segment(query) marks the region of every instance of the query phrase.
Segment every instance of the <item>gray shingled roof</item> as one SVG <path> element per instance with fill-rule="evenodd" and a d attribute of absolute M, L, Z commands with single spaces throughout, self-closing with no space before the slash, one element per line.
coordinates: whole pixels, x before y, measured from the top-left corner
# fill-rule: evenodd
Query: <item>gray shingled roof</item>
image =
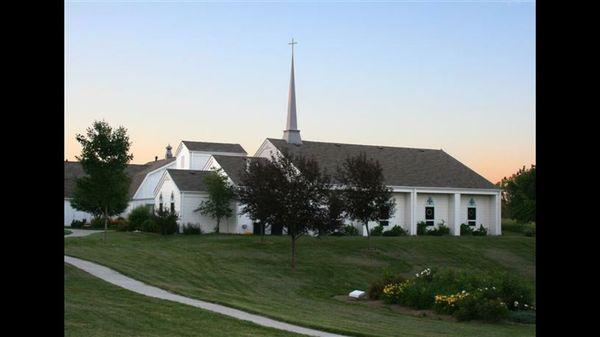
<path fill-rule="evenodd" d="M 149 162 L 145 164 L 129 164 L 126 170 L 131 179 L 131 183 L 129 189 L 129 197 L 132 198 L 135 192 L 142 182 L 147 173 L 175 160 L 174 158 L 173 158 Z M 64 198 L 71 198 L 75 187 L 76 179 L 86 174 L 79 162 L 64 162 Z"/>
<path fill-rule="evenodd" d="M 168 174 L 170 175 L 173 181 L 180 191 L 195 192 L 202 191 L 206 191 L 206 187 L 204 183 L 204 177 L 213 172 L 211 171 L 192 170 L 172 169 L 167 169 Z"/>
<path fill-rule="evenodd" d="M 302 145 L 289 144 L 285 141 L 280 139 L 267 138 L 281 152 L 287 150 L 291 155 L 315 158 L 319 164 L 321 168 L 326 170 L 329 174 L 334 174 L 338 166 L 348 157 L 364 153 L 369 157 L 378 160 L 383 169 L 384 178 L 387 185 L 398 186 L 431 187 L 497 189 L 495 185 L 442 150 L 425 149 L 379 146 L 302 141 Z"/>
<path fill-rule="evenodd" d="M 240 144 L 224 143 L 201 142 L 191 141 L 181 141 L 191 151 L 202 151 L 223 152 L 238 153 L 242 153 L 246 154 L 247 153 Z"/>
<path fill-rule="evenodd" d="M 174 157 L 171 158 L 158 160 L 149 162 L 143 165 L 143 168 L 132 175 L 130 184 L 129 189 L 129 197 L 132 198 L 139 187 L 148 173 L 170 163 L 174 162 L 177 159 Z"/>
<path fill-rule="evenodd" d="M 264 158 L 253 157 L 241 156 L 233 156 L 217 155 L 213 155 L 213 156 L 217 162 L 231 179 L 234 183 L 234 184 L 238 185 L 239 183 L 242 170 L 245 170 L 248 160 L 267 160 Z"/>

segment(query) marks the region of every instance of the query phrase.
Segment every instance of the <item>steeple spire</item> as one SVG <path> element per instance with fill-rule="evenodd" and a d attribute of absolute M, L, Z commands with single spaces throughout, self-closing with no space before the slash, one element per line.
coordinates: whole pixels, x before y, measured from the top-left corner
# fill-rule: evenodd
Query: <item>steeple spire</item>
<path fill-rule="evenodd" d="M 294 64 L 294 45 L 298 43 L 293 40 L 287 44 L 291 45 L 292 49 L 291 71 L 288 101 L 287 121 L 286 125 L 286 129 L 284 130 L 283 139 L 292 144 L 302 144 L 300 132 L 297 128 L 297 115 L 296 106 L 295 87 Z"/>

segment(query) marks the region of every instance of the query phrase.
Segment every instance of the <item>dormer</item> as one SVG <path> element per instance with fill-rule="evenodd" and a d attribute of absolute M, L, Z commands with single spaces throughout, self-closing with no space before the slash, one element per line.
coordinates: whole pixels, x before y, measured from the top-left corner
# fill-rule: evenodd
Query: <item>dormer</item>
<path fill-rule="evenodd" d="M 240 144 L 224 143 L 199 142 L 193 141 L 182 141 L 175 152 L 176 162 L 175 168 L 178 169 L 202 170 L 211 156 L 212 155 L 242 156 L 243 157 L 247 156 L 247 153 Z"/>

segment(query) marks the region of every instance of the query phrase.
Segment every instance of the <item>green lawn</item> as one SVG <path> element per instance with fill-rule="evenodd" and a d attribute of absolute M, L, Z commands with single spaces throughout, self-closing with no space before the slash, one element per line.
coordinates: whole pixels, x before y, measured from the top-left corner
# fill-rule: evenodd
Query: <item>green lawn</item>
<path fill-rule="evenodd" d="M 118 287 L 98 279 L 70 265 L 65 264 L 64 276 L 65 284 L 65 313 L 64 332 L 65 336 L 196 336 L 200 335 L 205 336 L 264 336 L 299 337 L 303 335 L 288 333 L 279 330 L 266 328 L 185 305 L 143 296 Z"/>
<path fill-rule="evenodd" d="M 363 304 L 347 303 L 334 298 L 355 289 L 366 289 L 369 283 L 383 274 L 385 270 L 403 273 L 410 275 L 426 267 L 442 266 L 487 271 L 505 270 L 521 276 L 534 285 L 535 265 L 535 238 L 521 236 L 491 237 L 372 237 L 374 251 L 368 252 L 366 237 L 347 237 L 301 238 L 298 243 L 298 266 L 294 273 L 289 268 L 290 244 L 288 237 L 268 237 L 263 245 L 259 237 L 230 235 L 170 236 L 166 237 L 150 234 L 113 232 L 108 234 L 108 242 L 104 243 L 100 234 L 65 241 L 65 253 L 100 263 L 142 281 L 183 295 L 220 303 L 269 316 L 301 325 L 353 335 L 384 336 L 535 336 L 535 326 L 509 323 L 489 324 L 476 322 L 458 323 L 403 315 L 386 308 L 375 308 Z"/>

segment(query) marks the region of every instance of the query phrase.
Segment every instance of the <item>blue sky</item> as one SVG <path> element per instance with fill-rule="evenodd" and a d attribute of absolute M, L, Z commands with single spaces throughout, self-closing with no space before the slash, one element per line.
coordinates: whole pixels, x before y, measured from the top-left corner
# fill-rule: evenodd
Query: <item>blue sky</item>
<path fill-rule="evenodd" d="M 384 2 L 361 3 L 252 2 L 66 2 L 65 10 L 65 157 L 73 160 L 80 149 L 73 138 L 98 118 L 127 127 L 133 142 L 134 163 L 143 163 L 163 154 L 167 142 L 176 146 L 181 139 L 240 143 L 252 155 L 266 137 L 281 137 L 285 123 L 290 61 L 289 41 L 293 36 L 299 43 L 296 47 L 296 84 L 299 128 L 304 139 L 326 141 L 443 149 L 494 182 L 522 166 L 535 163 L 535 3 L 525 2 Z"/>

